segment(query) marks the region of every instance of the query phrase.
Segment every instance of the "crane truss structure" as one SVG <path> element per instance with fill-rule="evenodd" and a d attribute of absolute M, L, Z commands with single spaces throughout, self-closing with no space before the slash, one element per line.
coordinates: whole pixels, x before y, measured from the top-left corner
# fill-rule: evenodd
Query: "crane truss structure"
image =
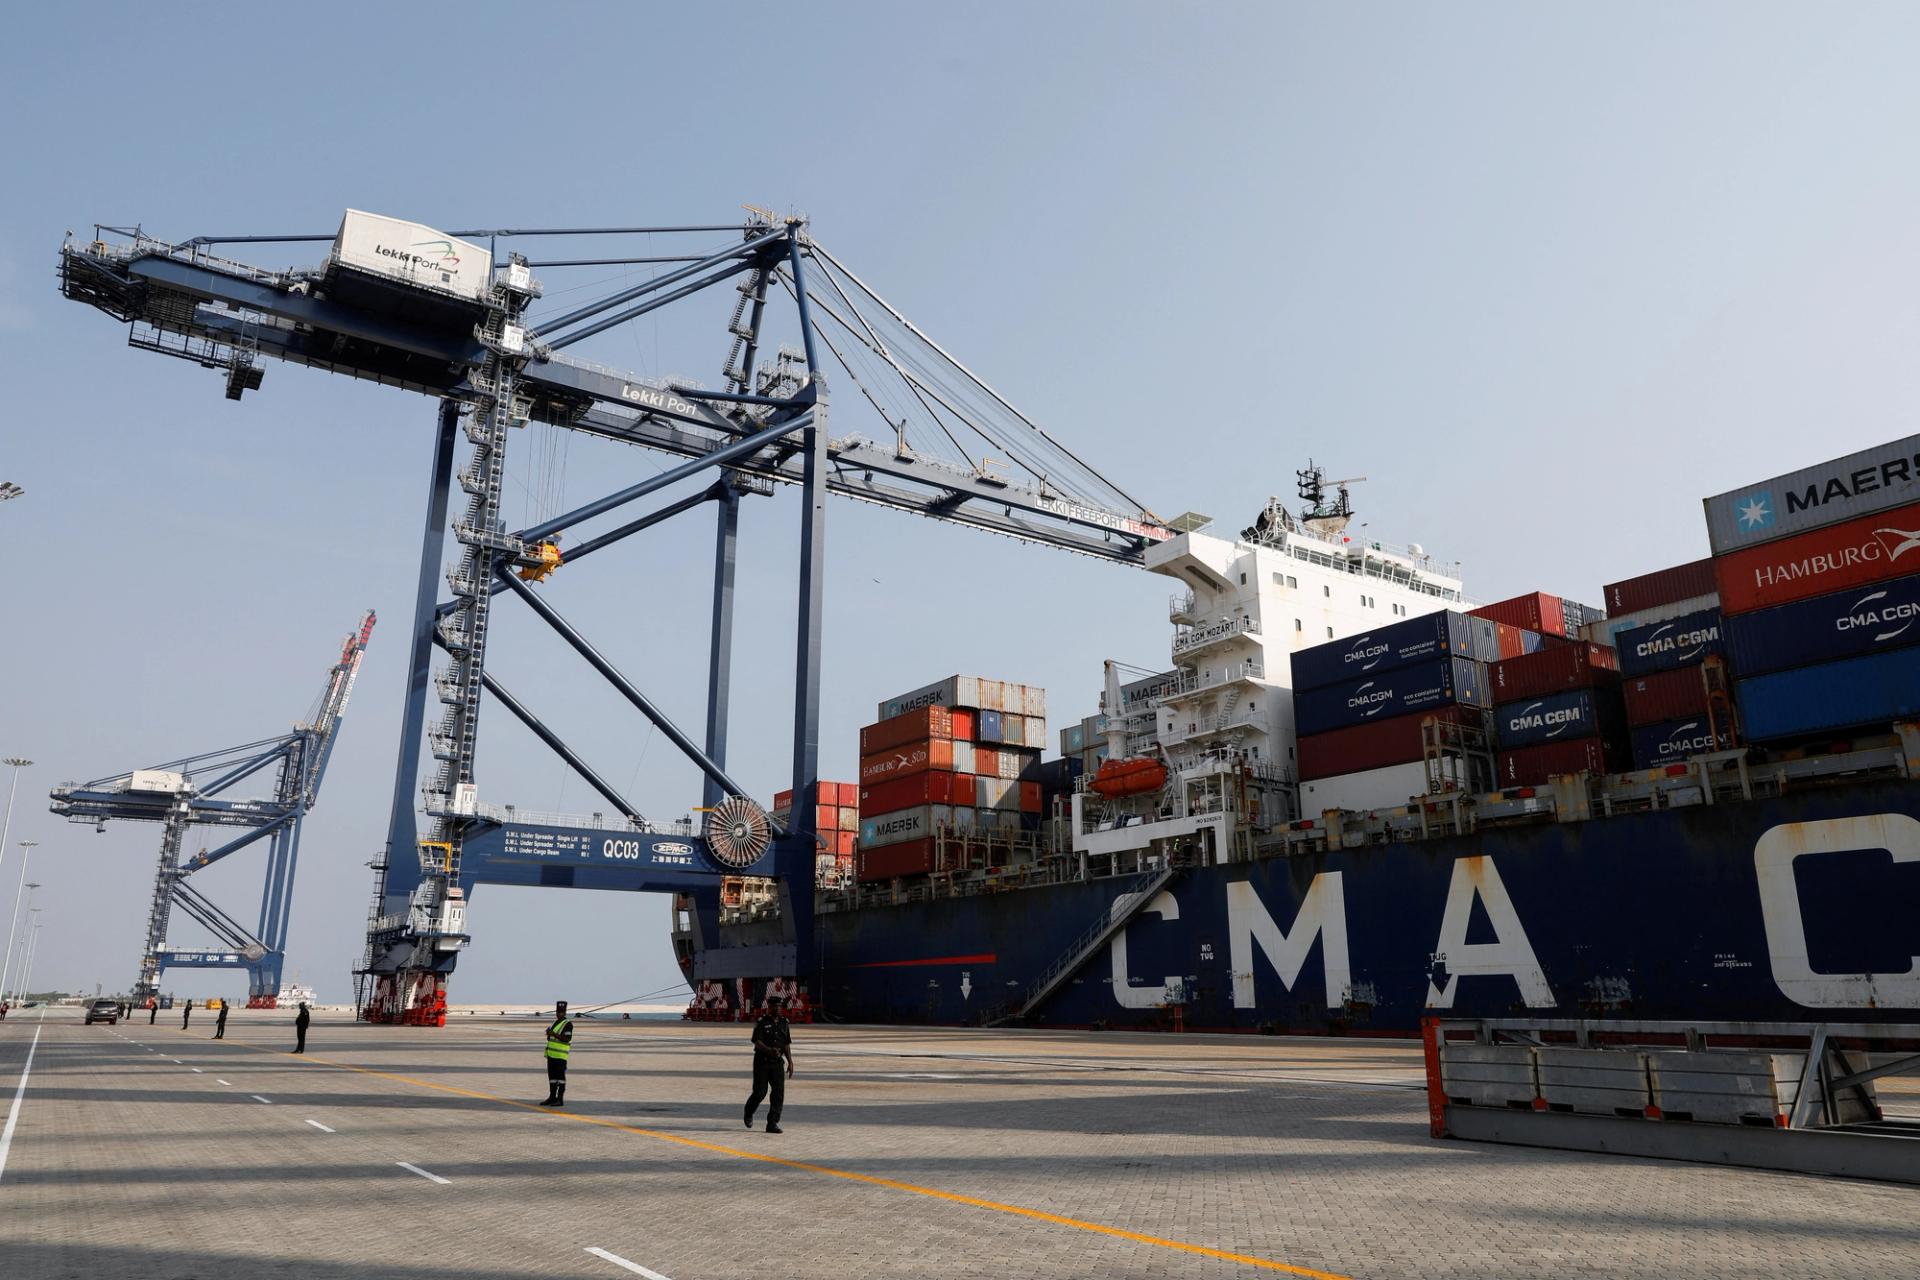
<path fill-rule="evenodd" d="M 275 1007 L 280 987 L 303 819 L 315 803 L 376 618 L 370 610 L 346 639 L 313 711 L 287 734 L 175 760 L 86 783 L 61 785 L 51 792 L 52 812 L 103 831 L 106 820 L 157 821 L 163 833 L 141 960 L 132 991 L 136 1004 L 158 994 L 167 968 L 243 968 L 249 973 L 249 1007 Z M 268 844 L 257 924 L 251 930 L 188 882 L 193 875 L 264 839 Z M 167 940 L 175 907 L 207 930 L 217 947 L 175 948 Z M 197 826 L 242 829 L 242 833 L 217 846 L 182 858 L 188 829 Z M 273 795 L 257 799 L 231 798 L 240 784 L 271 769 L 275 779 Z"/>
<path fill-rule="evenodd" d="M 261 386 L 264 358 L 309 365 L 440 399 L 394 798 L 361 970 L 375 981 L 364 1011 L 378 1020 L 428 1021 L 467 938 L 463 913 L 473 885 L 491 882 L 671 890 L 692 897 L 698 978 L 804 977 L 811 946 L 826 499 L 829 493 L 1132 566 L 1173 531 L 971 372 L 813 239 L 804 220 L 755 211 L 741 224 L 670 227 L 502 229 L 443 233 L 408 223 L 420 238 L 379 251 L 405 267 L 354 258 L 345 221 L 338 235 L 204 237 L 168 243 L 133 229 L 97 227 L 92 242 L 62 247 L 62 292 L 129 324 L 129 344 L 220 370 L 230 399 Z M 705 736 L 697 743 L 545 599 L 533 584 L 623 539 L 711 501 L 717 512 Z M 795 821 L 765 844 L 750 834 L 767 826 L 725 769 L 735 559 L 740 500 L 778 485 L 801 491 L 792 773 Z M 485 666 L 493 598 L 513 594 L 665 735 L 705 776 L 706 830 L 658 830 Z M 511 532 L 501 516 L 503 464 L 515 430 L 532 421 L 679 456 L 687 461 L 574 509 Z M 531 824 L 479 798 L 475 769 L 483 691 L 529 728 L 621 816 L 612 821 Z M 730 284 L 719 387 L 622 372 L 566 354 L 573 344 Z M 717 921 L 721 877 L 772 873 L 780 887 L 779 939 L 723 939 Z M 545 308 L 535 271 L 617 267 L 657 273 L 579 306 Z M 333 243 L 322 265 L 268 270 L 215 255 L 232 245 Z M 709 487 L 583 537 L 596 520 L 683 482 L 712 475 Z M 828 432 L 828 374 L 850 386 L 868 431 Z M 479 287 L 462 288 L 451 270 L 414 270 L 423 253 L 439 264 L 477 253 L 489 268 Z M 593 237 L 594 257 L 542 257 L 530 249 L 568 237 Z M 459 544 L 440 599 L 445 531 Z M 796 342 L 776 346 L 776 309 Z M 427 754 L 437 763 L 423 787 L 420 765 Z M 456 488 L 466 506 L 449 520 Z"/>

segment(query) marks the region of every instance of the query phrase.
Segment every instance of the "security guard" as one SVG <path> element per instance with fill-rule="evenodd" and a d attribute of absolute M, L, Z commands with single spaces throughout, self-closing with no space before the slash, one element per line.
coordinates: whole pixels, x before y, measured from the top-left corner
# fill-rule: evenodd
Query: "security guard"
<path fill-rule="evenodd" d="M 573 1036 L 573 1023 L 567 1016 L 567 1002 L 560 1001 L 556 1003 L 554 1020 L 547 1029 L 545 1054 L 550 1096 L 540 1106 L 563 1107 L 571 1040 Z"/>
<path fill-rule="evenodd" d="M 752 1037 L 754 1056 L 752 1091 L 745 1105 L 744 1124 L 750 1130 L 760 1101 L 772 1093 L 765 1132 L 776 1134 L 783 1132 L 779 1124 L 783 1106 L 785 1081 L 793 1075 L 790 1026 L 782 1011 L 782 996 L 768 996 L 767 1011 L 756 1022 Z"/>

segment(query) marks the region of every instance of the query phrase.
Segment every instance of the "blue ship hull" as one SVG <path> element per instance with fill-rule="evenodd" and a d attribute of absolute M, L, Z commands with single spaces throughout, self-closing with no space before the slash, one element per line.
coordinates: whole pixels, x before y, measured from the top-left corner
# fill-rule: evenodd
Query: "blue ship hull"
<path fill-rule="evenodd" d="M 1038 1025 L 1166 1026 L 1170 994 L 1187 1028 L 1409 1034 L 1425 1013 L 1734 1021 L 1920 1021 L 1920 784 L 1891 780 L 1818 788 L 1770 799 L 1493 830 L 1461 838 L 1373 846 L 1194 869 L 1177 878 L 1027 1019 Z M 870 1022 L 968 1023 L 1016 996 L 1140 880 L 1116 878 L 818 915 L 821 968 L 810 977 L 813 1000 L 831 1018 Z"/>

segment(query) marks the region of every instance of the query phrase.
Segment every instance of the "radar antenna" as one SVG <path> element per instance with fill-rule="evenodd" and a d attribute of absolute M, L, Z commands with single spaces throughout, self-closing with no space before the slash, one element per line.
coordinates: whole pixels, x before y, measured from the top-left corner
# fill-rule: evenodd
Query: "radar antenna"
<path fill-rule="evenodd" d="M 1324 537 L 1342 533 L 1353 515 L 1349 486 L 1367 479 L 1363 476 L 1326 481 L 1323 469 L 1310 458 L 1307 467 L 1296 472 L 1298 494 L 1304 505 L 1300 518 L 1309 530 Z M 1327 497 L 1328 487 L 1334 488 L 1336 496 L 1331 502 Z"/>

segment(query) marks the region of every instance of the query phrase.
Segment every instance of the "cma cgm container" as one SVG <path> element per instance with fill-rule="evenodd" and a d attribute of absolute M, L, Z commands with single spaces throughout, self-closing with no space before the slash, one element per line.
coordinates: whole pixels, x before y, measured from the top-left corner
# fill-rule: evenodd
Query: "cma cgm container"
<path fill-rule="evenodd" d="M 1920 502 L 1920 436 L 1912 436 L 1704 499 L 1710 545 L 1716 555 Z"/>
<path fill-rule="evenodd" d="M 1296 691 L 1330 686 L 1437 660 L 1444 655 L 1486 661 L 1499 657 L 1498 624 L 1452 611 L 1442 611 L 1409 619 L 1356 636 L 1301 649 L 1291 654 L 1292 684 Z"/>
<path fill-rule="evenodd" d="M 1637 726 L 1705 714 L 1707 709 L 1707 693 L 1702 668 L 1697 664 L 1624 680 L 1622 686 L 1628 724 Z"/>
<path fill-rule="evenodd" d="M 1554 645 L 1534 653 L 1497 662 L 1488 670 L 1489 696 L 1496 704 L 1618 682 L 1616 651 L 1607 646 L 1578 642 Z"/>
<path fill-rule="evenodd" d="M 1303 736 L 1458 703 L 1481 706 L 1487 702 L 1481 666 L 1473 661 L 1449 657 L 1392 671 L 1373 677 L 1326 687 L 1294 692 L 1296 733 Z"/>
<path fill-rule="evenodd" d="M 1627 614 L 1606 618 L 1588 627 L 1584 637 L 1589 640 L 1618 647 L 1621 632 L 1720 607 L 1717 589 L 1699 596 Z"/>
<path fill-rule="evenodd" d="M 1617 729 L 1619 717 L 1617 696 L 1606 690 L 1580 689 L 1529 700 L 1499 705 L 1494 712 L 1494 726 L 1500 749 L 1508 751 L 1556 740 L 1570 740 L 1594 736 L 1611 736 Z"/>
<path fill-rule="evenodd" d="M 1620 670 L 1623 676 L 1633 677 L 1698 664 L 1711 656 L 1719 656 L 1725 652 L 1722 620 L 1718 608 L 1711 608 L 1615 633 L 1615 640 Z"/>
<path fill-rule="evenodd" d="M 1716 588 L 1712 558 L 1709 557 L 1607 585 L 1603 589 L 1606 610 L 1611 616 L 1629 615 L 1714 592 Z"/>
<path fill-rule="evenodd" d="M 1744 676 L 1809 665 L 1920 644 L 1920 574 L 1744 614 L 1726 620 L 1727 650 L 1734 673 Z"/>
<path fill-rule="evenodd" d="M 1920 717 L 1920 649 L 1908 648 L 1738 680 L 1735 695 L 1745 736 L 1753 741 L 1775 741 L 1834 731 L 1883 728 L 1898 720 Z"/>
<path fill-rule="evenodd" d="M 1709 721 L 1704 715 L 1635 726 L 1631 731 L 1632 755 L 1636 768 L 1648 768 L 1683 762 L 1687 757 L 1717 750 L 1719 746 Z"/>
<path fill-rule="evenodd" d="M 1366 771 L 1424 759 L 1423 722 L 1430 719 L 1482 728 L 1485 714 L 1480 708 L 1455 704 L 1297 738 L 1296 763 L 1298 777 L 1304 781 Z"/>
<path fill-rule="evenodd" d="M 1622 753 L 1606 739 L 1596 735 L 1568 740 L 1554 740 L 1512 750 L 1501 750 L 1496 759 L 1496 787 L 1541 786 L 1554 776 L 1578 773 L 1605 774 L 1618 771 L 1622 761 Z"/>
<path fill-rule="evenodd" d="M 1730 616 L 1888 580 L 1920 570 L 1920 503 L 1725 554 L 1715 561 L 1722 614 Z"/>

